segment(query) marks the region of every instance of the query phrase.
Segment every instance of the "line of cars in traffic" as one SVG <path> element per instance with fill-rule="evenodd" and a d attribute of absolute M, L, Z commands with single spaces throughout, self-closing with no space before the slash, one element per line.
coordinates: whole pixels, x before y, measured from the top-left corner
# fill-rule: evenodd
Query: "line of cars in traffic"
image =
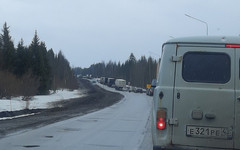
<path fill-rule="evenodd" d="M 103 85 L 107 85 L 108 87 L 115 88 L 116 90 L 132 92 L 137 93 L 146 93 L 146 95 L 153 96 L 155 87 L 156 87 L 157 80 L 155 79 L 152 80 L 151 85 L 150 83 L 148 88 L 148 85 L 146 89 L 139 87 L 132 86 L 129 84 L 127 84 L 126 80 L 122 79 L 118 79 L 105 77 L 100 77 L 102 78 L 97 78 L 93 80 L 90 81 L 94 84 L 97 82 Z M 91 77 L 92 78 L 86 77 L 84 78 L 89 79 L 94 79 Z"/>
<path fill-rule="evenodd" d="M 101 83 L 99 84 L 107 85 L 109 87 L 115 88 L 116 90 L 125 91 L 137 93 L 146 93 L 147 91 L 146 89 L 139 87 L 132 86 L 129 84 L 127 84 L 126 80 L 122 79 L 118 79 L 105 77 L 100 77 L 102 78 L 97 78 L 97 82 Z"/>

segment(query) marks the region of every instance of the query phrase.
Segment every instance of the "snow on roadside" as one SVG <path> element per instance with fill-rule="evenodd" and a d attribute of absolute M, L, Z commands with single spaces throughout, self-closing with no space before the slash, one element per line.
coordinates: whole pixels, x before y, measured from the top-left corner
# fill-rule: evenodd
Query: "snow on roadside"
<path fill-rule="evenodd" d="M 85 95 L 83 91 L 76 90 L 72 91 L 66 90 L 59 90 L 55 93 L 53 93 L 49 95 L 42 95 L 34 96 L 29 102 L 29 109 L 45 109 L 50 108 L 52 107 L 51 103 L 54 102 L 75 98 L 86 96 Z M 26 108 L 27 102 L 22 100 L 22 97 L 15 97 L 10 100 L 6 99 L 0 99 L 0 112 L 7 111 L 15 111 L 22 110 Z"/>
<path fill-rule="evenodd" d="M 27 114 L 16 116 L 10 117 L 6 117 L 0 118 L 0 120 L 6 120 L 18 118 L 30 116 L 37 114 L 40 114 L 38 113 L 30 113 L 32 114 Z"/>

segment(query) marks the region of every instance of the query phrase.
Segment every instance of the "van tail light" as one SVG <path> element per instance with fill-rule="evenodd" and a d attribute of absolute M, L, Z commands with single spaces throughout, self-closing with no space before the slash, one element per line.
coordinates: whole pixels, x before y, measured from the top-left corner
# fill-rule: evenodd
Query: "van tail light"
<path fill-rule="evenodd" d="M 226 44 L 225 47 L 228 48 L 240 48 L 240 44 Z"/>
<path fill-rule="evenodd" d="M 161 109 L 157 111 L 157 126 L 156 124 L 157 128 L 157 129 L 162 130 L 164 130 L 166 127 L 166 111 L 167 110 Z"/>

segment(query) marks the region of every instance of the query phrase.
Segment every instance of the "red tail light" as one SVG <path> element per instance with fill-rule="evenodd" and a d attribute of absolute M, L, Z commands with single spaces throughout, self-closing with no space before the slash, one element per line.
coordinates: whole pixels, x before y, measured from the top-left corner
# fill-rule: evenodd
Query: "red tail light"
<path fill-rule="evenodd" d="M 162 109 L 160 109 L 159 111 L 158 109 L 157 116 L 157 126 L 156 124 L 157 128 L 157 129 L 162 130 L 164 130 L 166 127 L 166 110 Z"/>
<path fill-rule="evenodd" d="M 161 130 L 165 129 L 166 125 L 166 123 L 164 119 L 165 118 L 160 118 L 157 123 L 157 127 L 160 131 Z"/>
<path fill-rule="evenodd" d="M 230 48 L 240 48 L 240 44 L 226 44 L 225 47 Z"/>

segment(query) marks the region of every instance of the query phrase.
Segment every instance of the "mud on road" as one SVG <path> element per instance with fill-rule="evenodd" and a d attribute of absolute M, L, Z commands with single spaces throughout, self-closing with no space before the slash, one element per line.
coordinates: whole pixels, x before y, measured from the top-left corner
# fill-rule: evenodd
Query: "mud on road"
<path fill-rule="evenodd" d="M 0 138 L 2 138 L 7 135 L 7 134 L 26 129 L 36 128 L 40 127 L 60 121 L 68 119 L 74 117 L 83 115 L 112 105 L 116 103 L 122 99 L 124 97 L 120 94 L 107 91 L 95 85 L 93 85 L 87 80 L 79 80 L 80 90 L 85 90 L 87 95 L 87 96 L 79 98 L 75 98 L 70 100 L 66 100 L 53 104 L 57 107 L 50 109 L 45 109 L 27 110 L 20 112 L 23 113 L 29 113 L 33 112 L 37 114 L 31 116 L 12 119 L 10 120 L 1 120 L 0 123 Z"/>

